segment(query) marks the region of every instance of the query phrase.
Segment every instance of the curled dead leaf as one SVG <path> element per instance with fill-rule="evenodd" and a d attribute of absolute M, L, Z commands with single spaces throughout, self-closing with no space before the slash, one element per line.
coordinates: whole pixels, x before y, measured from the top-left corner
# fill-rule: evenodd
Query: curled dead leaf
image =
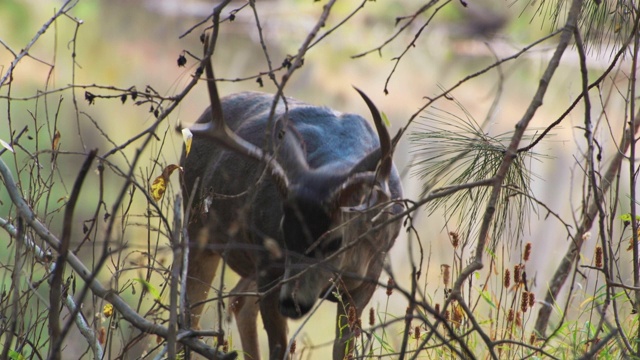
<path fill-rule="evenodd" d="M 110 318 L 113 314 L 113 305 L 111 304 L 105 304 L 103 308 L 103 314 L 106 318 Z"/>
<path fill-rule="evenodd" d="M 181 169 L 181 167 L 174 164 L 172 164 L 165 167 L 161 175 L 156 178 L 153 182 L 151 186 L 151 193 L 152 197 L 156 202 L 160 200 L 165 192 L 168 184 L 170 180 L 170 175 L 177 169 Z"/>
<path fill-rule="evenodd" d="M 52 150 L 54 151 L 58 150 L 60 144 L 59 144 L 61 136 L 61 134 L 59 130 L 56 130 L 55 134 L 52 140 Z"/>
<path fill-rule="evenodd" d="M 56 130 L 56 131 L 52 140 L 52 149 L 51 162 L 54 163 L 56 159 L 57 150 L 58 150 L 60 146 L 60 142 L 61 134 L 59 130 Z"/>

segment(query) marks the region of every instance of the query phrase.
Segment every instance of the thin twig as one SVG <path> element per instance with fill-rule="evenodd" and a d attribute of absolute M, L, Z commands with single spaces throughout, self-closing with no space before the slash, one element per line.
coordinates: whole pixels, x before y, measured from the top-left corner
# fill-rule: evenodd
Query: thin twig
<path fill-rule="evenodd" d="M 71 292 L 69 292 L 63 299 L 63 303 L 72 315 L 74 314 L 73 319 L 81 334 L 87 341 L 93 352 L 95 359 L 103 359 L 103 349 L 92 327 L 86 321 Z M 39 262 L 43 264 L 51 264 L 48 272 L 53 272 L 56 263 L 50 263 L 50 258 L 51 254 L 42 250 L 32 239 L 26 236 L 22 235 L 18 229 L 20 225 L 16 228 L 10 223 L 4 219 L 0 218 L 0 226 L 7 231 L 10 236 L 18 240 L 18 243 L 24 244 L 31 253 L 35 255 Z M 21 218 L 18 218 L 18 223 L 22 222 Z M 18 290 L 17 282 L 14 289 Z M 5 356 L 0 356 L 0 358 L 8 358 Z M 11 347 L 5 347 L 8 351 Z M 20 265 L 17 261 L 15 265 Z"/>
<path fill-rule="evenodd" d="M 97 148 L 88 153 L 86 158 L 80 170 L 73 187 L 68 201 L 65 207 L 65 212 L 63 222 L 62 236 L 58 250 L 59 255 L 56 261 L 55 268 L 51 282 L 51 287 L 49 295 L 50 302 L 49 325 L 50 340 L 52 345 L 50 349 L 50 358 L 55 359 L 60 359 L 61 355 L 60 351 L 65 335 L 61 331 L 59 322 L 60 320 L 59 313 L 62 290 L 62 283 L 67 256 L 69 255 L 69 250 L 71 239 L 71 230 L 73 223 L 73 216 L 76 205 L 78 201 L 81 188 L 95 158 L 97 153 Z"/>
<path fill-rule="evenodd" d="M 29 52 L 31 48 L 38 40 L 60 16 L 72 9 L 78 2 L 75 0 L 67 0 L 53 16 L 47 21 L 43 25 L 33 38 L 31 40 L 20 52 L 14 59 L 9 66 L 7 71 L 0 80 L 0 87 L 4 86 L 7 81 L 8 80 L 12 79 L 13 71 L 17 65 L 24 57 L 29 55 Z"/>
<path fill-rule="evenodd" d="M 406 16 L 396 19 L 396 24 L 401 21 L 408 19 L 392 36 L 377 47 L 373 49 L 352 56 L 354 59 L 368 55 L 368 54 L 376 52 L 380 54 L 383 48 L 390 43 L 395 39 L 411 25 L 418 17 L 420 15 L 429 9 L 436 4 L 437 4 L 438 0 L 431 0 L 426 4 L 422 5 L 416 12 L 409 16 Z"/>
<path fill-rule="evenodd" d="M 171 238 L 171 243 L 173 251 L 173 261 L 171 269 L 170 282 L 170 295 L 169 318 L 169 322 L 168 326 L 169 332 L 167 340 L 168 355 L 169 359 L 175 359 L 177 352 L 176 346 L 179 321 L 178 320 L 178 310 L 181 304 L 179 298 L 178 287 L 183 266 L 182 262 L 183 258 L 182 253 L 183 246 L 182 245 L 181 236 L 183 224 L 182 221 L 182 199 L 179 193 L 175 198 L 174 205 L 174 217 L 173 230 Z"/>

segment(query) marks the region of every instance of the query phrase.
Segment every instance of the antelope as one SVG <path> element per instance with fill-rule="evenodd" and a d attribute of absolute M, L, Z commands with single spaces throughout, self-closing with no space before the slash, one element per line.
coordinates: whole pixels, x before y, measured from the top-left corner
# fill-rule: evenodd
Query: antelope
<path fill-rule="evenodd" d="M 400 221 L 394 220 L 401 211 L 402 185 L 392 159 L 393 143 L 376 107 L 364 93 L 357 89 L 371 112 L 376 130 L 360 115 L 343 114 L 325 107 L 317 107 L 289 98 L 280 99 L 270 117 L 274 95 L 255 92 L 242 92 L 219 99 L 210 59 L 205 66 L 211 105 L 190 128 L 193 138 L 190 154 L 181 160 L 184 169 L 182 185 L 185 198 L 193 194 L 192 215 L 187 230 L 192 243 L 188 258 L 187 300 L 191 304 L 190 325 L 196 328 L 217 268 L 221 259 L 242 278 L 231 293 L 257 292 L 261 297 L 236 296 L 230 302 L 239 330 L 242 348 L 246 358 L 259 359 L 256 319 L 260 312 L 268 338 L 270 359 L 287 358 L 287 318 L 300 318 L 311 310 L 320 297 L 338 302 L 333 358 L 340 360 L 353 351 L 354 325 L 347 322 L 352 307 L 358 320 L 376 288 L 386 254 L 393 245 L 401 227 Z"/>

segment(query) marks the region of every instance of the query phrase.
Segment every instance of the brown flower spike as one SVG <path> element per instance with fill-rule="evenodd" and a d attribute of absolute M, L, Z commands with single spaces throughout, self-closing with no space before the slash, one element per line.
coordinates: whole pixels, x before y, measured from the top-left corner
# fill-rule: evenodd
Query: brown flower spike
<path fill-rule="evenodd" d="M 525 246 L 523 257 L 524 262 L 526 262 L 529 260 L 531 253 L 532 245 L 529 241 Z"/>
<path fill-rule="evenodd" d="M 504 286 L 507 290 L 510 286 L 510 271 L 509 269 L 505 269 L 504 274 Z"/>

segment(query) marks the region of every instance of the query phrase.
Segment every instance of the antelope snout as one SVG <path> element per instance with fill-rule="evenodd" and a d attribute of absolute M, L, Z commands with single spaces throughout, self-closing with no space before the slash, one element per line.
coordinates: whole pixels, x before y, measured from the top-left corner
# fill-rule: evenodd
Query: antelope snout
<path fill-rule="evenodd" d="M 281 314 L 292 319 L 297 319 L 307 314 L 314 306 L 323 288 L 323 283 L 317 271 L 305 271 L 298 274 L 298 278 L 284 283 L 280 289 L 279 300 L 279 305 Z M 285 274 L 285 279 L 290 275 L 294 275 L 295 271 L 292 266 Z"/>
<path fill-rule="evenodd" d="M 301 301 L 293 294 L 289 296 L 280 296 L 280 310 L 281 314 L 285 316 L 293 319 L 297 319 L 303 316 L 309 312 L 314 305 L 315 301 Z"/>

